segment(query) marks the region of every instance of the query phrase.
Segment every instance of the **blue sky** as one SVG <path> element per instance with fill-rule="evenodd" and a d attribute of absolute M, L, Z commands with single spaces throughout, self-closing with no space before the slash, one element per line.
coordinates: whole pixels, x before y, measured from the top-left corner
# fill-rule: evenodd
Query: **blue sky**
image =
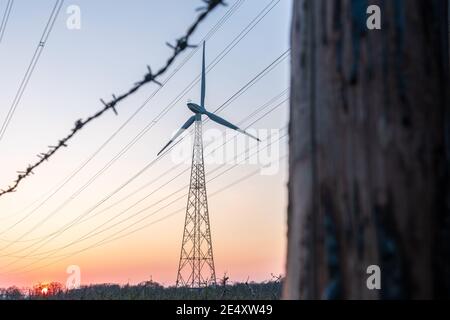
<path fill-rule="evenodd" d="M 157 70 L 172 52 L 165 44 L 179 37 L 196 17 L 195 8 L 202 4 L 197 0 L 85 1 L 66 1 L 22 100 L 0 145 L 0 188 L 6 186 L 14 179 L 16 171 L 24 168 L 39 153 L 68 133 L 76 120 L 94 114 L 101 106 L 99 98 L 108 99 L 112 93 L 121 94 L 142 78 L 148 64 Z M 271 176 L 259 176 L 212 200 L 210 208 L 218 272 L 228 272 L 238 280 L 250 275 L 257 279 L 269 278 L 271 272 L 281 272 L 284 266 L 285 220 L 287 169 L 284 162 L 278 174 Z M 289 32 L 291 1 L 283 0 L 207 75 L 207 108 L 215 109 L 289 47 Z M 25 181 L 16 194 L 0 199 L 0 220 L 20 210 L 18 217 L 24 214 L 21 209 L 50 190 L 96 150 L 158 87 L 150 83 L 118 106 L 119 117 L 110 112 L 88 126 L 55 158 L 36 171 L 36 175 Z M 138 253 L 128 259 L 129 265 L 119 269 L 120 255 L 108 256 L 109 271 L 105 277 L 91 263 L 92 254 L 62 262 L 59 269 L 44 270 L 24 278 L 11 278 L 0 274 L 0 284 L 13 282 L 26 285 L 46 277 L 64 277 L 64 265 L 79 264 L 92 271 L 88 282 L 109 281 L 124 282 L 131 277 L 136 281 L 147 275 L 153 265 L 167 284 L 176 270 L 183 219 L 182 214 L 160 225 L 158 231 L 144 232 L 107 247 L 107 252 L 128 252 L 130 247 L 145 248 L 155 256 L 164 241 L 170 254 L 163 259 L 142 259 Z M 198 100 L 200 88 L 196 86 L 122 158 L 84 192 L 30 237 L 44 235 L 56 229 L 100 199 L 151 160 L 170 137 L 191 114 L 185 104 L 187 99 Z M 0 121 L 5 116 L 39 39 L 54 3 L 49 0 L 32 1 L 16 0 L 3 41 L 0 45 Z M 101 168 L 180 92 L 200 72 L 201 56 L 199 51 L 193 57 L 126 128 L 67 186 L 21 225 L 2 235 L 0 239 L 13 240 L 58 206 Z M 287 60 L 220 114 L 236 123 L 289 85 L 289 66 Z M 213 59 L 271 0 L 246 0 L 231 18 L 207 43 L 207 63 Z M 287 104 L 254 126 L 255 130 L 283 128 L 288 122 Z M 196 44 L 226 12 L 235 1 L 229 0 L 229 6 L 217 9 L 199 28 L 191 39 Z M 78 5 L 81 10 L 81 30 L 69 30 L 66 26 L 68 5 Z M 242 165 L 211 187 L 211 192 L 253 170 L 253 165 Z M 159 163 L 136 181 L 135 188 L 171 166 L 170 159 L 165 163 Z M 47 247 L 57 247 L 89 229 L 90 225 L 78 228 Z M 237 261 L 229 258 L 239 245 L 238 254 L 244 257 L 249 250 L 254 254 Z M 188 182 L 186 174 L 167 190 L 176 189 Z M 5 226 L 14 223 L 17 218 L 13 216 L 4 221 Z M 0 9 L 2 13 L 8 1 L 0 1 Z M 285 138 L 279 154 L 287 151 Z M 270 250 L 268 256 L 262 252 L 261 247 Z M 23 243 L 13 247 L 20 250 Z M 103 222 L 100 216 L 94 223 Z M 174 67 L 184 58 L 184 53 Z M 129 270 L 136 270 L 130 277 Z M 0 264 L 6 260 L 0 257 Z"/>

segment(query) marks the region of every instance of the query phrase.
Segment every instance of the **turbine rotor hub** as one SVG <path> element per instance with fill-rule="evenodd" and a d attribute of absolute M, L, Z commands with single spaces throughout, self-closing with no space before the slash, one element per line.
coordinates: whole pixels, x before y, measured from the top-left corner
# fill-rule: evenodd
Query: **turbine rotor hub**
<path fill-rule="evenodd" d="M 187 104 L 188 108 L 194 113 L 200 113 L 200 115 L 203 111 L 203 108 L 197 104 L 190 102 L 188 103 Z"/>

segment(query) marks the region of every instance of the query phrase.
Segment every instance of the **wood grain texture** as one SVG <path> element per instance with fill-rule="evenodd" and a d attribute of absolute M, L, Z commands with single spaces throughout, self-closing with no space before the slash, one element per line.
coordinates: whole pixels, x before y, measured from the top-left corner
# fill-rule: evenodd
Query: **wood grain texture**
<path fill-rule="evenodd" d="M 448 133 L 449 105 L 447 14 L 448 2 L 444 0 L 429 1 L 419 0 L 374 1 L 352 0 L 294 0 L 292 27 L 292 68 L 290 140 L 290 162 L 287 275 L 284 290 L 284 298 L 369 299 L 450 297 L 450 224 L 448 183 L 449 161 Z M 380 5 L 382 12 L 382 31 L 369 31 L 366 27 L 366 9 L 369 4 Z M 366 288 L 366 268 L 374 263 L 382 269 L 382 289 L 377 292 Z"/>

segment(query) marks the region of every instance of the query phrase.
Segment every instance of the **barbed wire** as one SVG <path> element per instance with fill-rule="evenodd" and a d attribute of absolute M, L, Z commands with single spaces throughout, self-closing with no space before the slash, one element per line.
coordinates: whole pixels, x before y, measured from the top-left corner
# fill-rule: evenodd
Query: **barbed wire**
<path fill-rule="evenodd" d="M 58 211 L 63 207 L 69 203 L 110 168 L 111 166 L 127 152 L 150 130 L 156 125 L 161 118 L 167 114 L 168 110 L 172 108 L 195 84 L 196 79 L 200 78 L 200 74 L 195 80 L 179 94 L 174 100 L 152 119 L 148 123 L 132 140 L 128 143 L 105 165 L 99 170 L 80 188 L 68 198 L 60 207 Z M 36 207 L 14 224 L 0 232 L 0 235 L 10 230 L 25 220 L 34 213 L 45 205 L 49 200 L 65 186 L 94 158 L 102 151 L 125 126 L 129 124 L 131 120 L 139 114 L 151 99 L 163 88 L 159 86 L 122 125 L 92 154 L 74 171 L 57 185 L 55 189 Z M 211 38 L 230 17 L 242 4 L 245 0 L 237 0 L 227 13 L 208 33 L 201 42 L 206 41 Z M 181 64 L 177 66 L 169 76 L 163 81 L 163 85 L 167 84 L 174 75 L 194 56 L 198 49 L 197 47 L 185 58 Z M 223 58 L 224 49 L 213 61 L 217 62 Z M 35 241 L 40 239 L 23 240 L 19 242 Z M 213 63 L 210 70 L 214 67 Z M 0 241 L 5 242 L 2 238 Z"/>
<path fill-rule="evenodd" d="M 179 208 L 157 219 L 143 225 L 142 224 L 145 220 L 152 216 L 157 212 L 159 212 L 169 207 L 170 205 L 176 203 L 173 201 L 159 209 L 122 229 L 88 246 L 62 256 L 54 257 L 58 259 L 40 266 L 27 269 L 29 267 L 48 258 L 40 259 L 21 267 L 18 267 L 14 269 L 2 272 L 1 274 L 25 274 L 33 271 L 37 271 L 73 256 L 118 240 L 124 238 L 162 222 L 178 214 L 185 212 L 186 208 L 185 206 Z M 238 179 L 210 194 L 208 197 L 212 198 L 233 187 L 259 174 L 261 169 L 259 168 L 244 176 L 242 176 Z M 232 170 L 238 166 L 233 164 L 233 166 L 222 172 L 215 177 L 218 177 Z M 286 159 L 288 155 L 285 154 L 274 161 L 282 161 Z M 124 232 L 135 226 L 137 227 L 125 233 Z M 177 201 L 183 197 L 178 197 Z M 286 135 L 279 139 L 286 137 Z"/>
<path fill-rule="evenodd" d="M 67 143 L 81 130 L 88 124 L 101 116 L 111 109 L 117 116 L 118 114 L 116 107 L 119 103 L 138 91 L 141 87 L 151 82 L 162 85 L 157 79 L 166 72 L 178 56 L 187 49 L 196 47 L 189 43 L 190 38 L 199 26 L 206 18 L 210 13 L 220 5 L 227 6 L 223 0 L 203 0 L 205 6 L 196 9 L 201 12 L 194 23 L 188 29 L 185 35 L 176 40 L 174 45 L 167 43 L 168 46 L 173 49 L 172 57 L 170 56 L 165 65 L 154 74 L 150 66 L 147 66 L 148 72 L 144 76 L 143 80 L 136 82 L 134 86 L 125 93 L 119 96 L 113 95 L 113 99 L 106 103 L 102 98 L 100 100 L 104 107 L 98 112 L 84 120 L 80 119 L 76 121 L 70 133 L 53 146 L 49 146 L 48 152 L 37 154 L 39 160 L 33 164 L 28 165 L 25 171 L 17 171 L 18 175 L 15 181 L 6 189 L 0 189 L 0 197 L 6 194 L 16 192 L 18 187 L 22 181 L 34 173 L 34 170 L 50 159 L 56 153 L 62 148 L 67 147 Z"/>
<path fill-rule="evenodd" d="M 159 208 L 151 213 L 141 217 L 131 225 L 129 225 L 116 234 L 128 229 L 133 226 L 138 225 L 149 218 L 154 216 L 166 208 L 176 203 L 187 196 L 187 193 L 183 193 L 174 199 L 171 198 L 189 187 L 189 185 L 183 185 L 182 187 L 173 192 L 172 192 L 161 199 L 148 205 L 143 209 L 141 209 L 113 224 L 108 226 L 109 223 L 128 212 L 147 199 L 156 192 L 152 191 L 125 209 L 114 215 L 105 222 L 100 225 L 95 227 L 90 231 L 82 236 L 60 247 L 36 254 L 32 254 L 21 256 L 14 256 L 17 258 L 24 258 L 40 256 L 45 256 L 36 260 L 41 261 L 53 257 L 63 249 L 76 245 L 89 239 L 93 238 L 127 222 L 132 218 L 134 218 L 146 213 L 152 208 L 165 201 L 171 199 L 169 203 L 166 203 L 163 208 Z M 226 164 L 223 164 L 216 168 L 208 172 L 208 176 L 218 172 L 220 172 L 207 180 L 208 184 L 216 180 L 220 177 L 236 168 L 245 161 L 265 150 L 275 144 L 280 142 L 288 136 L 286 132 L 277 139 L 271 135 L 266 138 L 267 144 L 263 149 L 258 146 L 249 147 L 238 155 L 235 157 L 237 158 L 245 156 L 244 160 L 240 161 L 232 166 L 227 168 Z M 164 186 L 168 185 L 187 171 L 183 171 L 163 185 Z M 222 146 L 230 142 L 232 139 L 227 140 Z M 283 131 L 287 129 L 287 127 L 283 127 Z M 224 168 L 226 169 L 221 172 L 219 171 Z M 219 147 L 213 150 L 216 150 L 221 147 Z"/>
<path fill-rule="evenodd" d="M 58 236 L 65 231 L 82 222 L 84 217 L 86 217 L 127 185 L 138 176 L 140 175 L 151 166 L 161 157 L 151 162 L 141 170 L 136 175 L 105 198 L 98 202 L 92 207 L 81 215 L 64 226 L 61 230 L 52 233 L 38 241 L 26 247 L 7 255 L 0 255 L 1 256 L 10 256 L 15 255 L 25 250 L 35 247 L 36 248 L 29 252 L 26 256 L 16 257 L 19 258 L 24 258 L 29 256 Z M 259 117 L 246 127 L 248 128 L 267 116 L 281 106 L 288 99 L 285 99 L 274 106 L 268 111 L 260 115 L 260 112 L 253 112 L 242 121 L 246 121 L 256 116 Z M 219 112 L 227 107 L 233 99 L 226 99 L 228 100 L 213 112 Z M 123 214 L 130 209 L 131 209 L 145 199 L 142 199 L 123 212 L 120 213 L 119 216 Z M 271 106 L 275 99 L 271 99 L 268 103 L 264 104 L 263 107 Z M 248 84 L 247 84 L 237 92 L 239 93 L 249 88 Z M 7 248 L 12 244 L 1 247 L 1 251 Z M 22 235 L 24 236 L 32 231 L 30 229 Z M 187 187 L 185 186 L 176 192 L 180 192 Z M 265 111 L 265 108 L 258 108 L 259 111 Z M 266 148 L 266 147 L 258 150 L 258 153 Z M 240 95 L 233 94 L 232 98 Z M 254 81 L 259 77 L 251 79 Z M 108 222 L 115 219 L 115 218 L 108 220 Z M 287 90 L 282 91 L 287 93 Z M 144 212 L 142 210 L 139 214 Z M 37 249 L 36 245 L 39 245 Z M 166 152 L 163 156 L 167 154 Z M 277 98 L 279 98 L 278 94 Z"/>
<path fill-rule="evenodd" d="M 14 254 L 32 247 L 44 241 L 47 243 L 60 233 L 82 222 L 83 217 L 87 215 L 112 197 L 124 188 L 135 179 L 146 171 L 152 166 L 163 158 L 165 154 L 160 157 L 153 160 L 141 170 L 133 177 L 93 206 L 88 212 L 84 213 L 82 217 L 78 217 L 65 225 L 62 231 L 53 232 L 43 237 L 39 237 L 32 240 L 37 242 L 18 251 L 14 252 Z M 290 48 L 285 51 L 249 81 L 217 108 L 212 112 L 216 113 L 221 111 L 226 108 L 248 90 L 254 86 L 258 82 L 265 77 L 284 60 L 289 57 Z M 20 237 L 0 248 L 1 252 L 23 239 L 27 235 L 28 235 L 39 226 L 41 225 L 60 210 L 62 206 L 59 207 L 48 215 L 36 225 L 22 234 Z M 69 197 L 66 201 L 70 200 L 78 194 L 78 192 Z M 183 137 L 177 142 L 180 142 L 185 137 Z M 203 122 L 208 123 L 207 119 Z M 63 205 L 65 205 L 64 201 Z"/>

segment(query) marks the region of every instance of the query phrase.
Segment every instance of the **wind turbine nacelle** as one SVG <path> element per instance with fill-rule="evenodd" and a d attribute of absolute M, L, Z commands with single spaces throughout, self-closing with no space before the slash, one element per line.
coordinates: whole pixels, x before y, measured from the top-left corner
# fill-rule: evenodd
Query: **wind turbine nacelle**
<path fill-rule="evenodd" d="M 200 114 L 204 113 L 205 109 L 197 104 L 189 102 L 190 103 L 187 103 L 188 108 L 194 113 L 196 114 Z"/>

